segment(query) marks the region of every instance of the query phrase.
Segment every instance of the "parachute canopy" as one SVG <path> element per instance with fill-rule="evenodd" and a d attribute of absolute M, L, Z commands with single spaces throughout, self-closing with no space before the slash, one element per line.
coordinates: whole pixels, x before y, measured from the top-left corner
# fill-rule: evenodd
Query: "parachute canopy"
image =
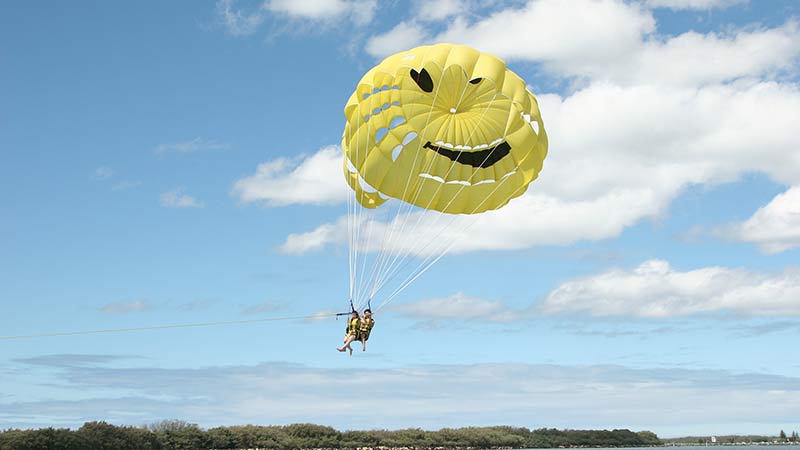
<path fill-rule="evenodd" d="M 536 99 L 519 76 L 507 69 L 504 62 L 495 56 L 461 45 L 438 44 L 419 47 L 390 56 L 363 75 L 344 108 L 346 123 L 342 140 L 344 175 L 354 194 L 348 200 L 348 223 L 350 255 L 350 305 L 354 310 L 366 307 L 386 287 L 393 289 L 383 297 L 380 309 L 447 253 L 467 228 L 485 212 L 498 209 L 525 192 L 529 184 L 538 176 L 548 149 L 548 141 Z M 387 202 L 397 207 L 379 207 Z"/>
<path fill-rule="evenodd" d="M 419 47 L 390 56 L 365 74 L 345 106 L 346 124 L 342 140 L 345 176 L 359 203 L 366 208 L 377 208 L 390 197 L 427 209 L 459 214 L 473 214 L 499 208 L 524 192 L 540 171 L 547 152 L 548 142 L 536 99 L 519 76 L 507 69 L 504 62 L 495 56 L 461 45 L 439 44 Z"/>

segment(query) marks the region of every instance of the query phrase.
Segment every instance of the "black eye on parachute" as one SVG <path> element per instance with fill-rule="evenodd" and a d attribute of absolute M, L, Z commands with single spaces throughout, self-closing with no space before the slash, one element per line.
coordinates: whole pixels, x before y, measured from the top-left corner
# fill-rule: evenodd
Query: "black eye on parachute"
<path fill-rule="evenodd" d="M 429 93 L 433 91 L 433 81 L 430 76 L 428 72 L 424 68 L 419 72 L 413 69 L 410 70 L 410 74 L 412 78 L 422 90 Z"/>
<path fill-rule="evenodd" d="M 477 84 L 481 82 L 483 78 L 476 78 L 469 81 L 472 84 Z"/>

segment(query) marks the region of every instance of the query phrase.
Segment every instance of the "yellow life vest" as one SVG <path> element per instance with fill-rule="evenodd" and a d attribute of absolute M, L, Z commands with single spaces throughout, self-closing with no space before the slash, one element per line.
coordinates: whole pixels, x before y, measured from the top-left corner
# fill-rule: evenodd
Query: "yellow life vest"
<path fill-rule="evenodd" d="M 368 335 L 374 325 L 374 319 L 371 318 L 359 321 L 358 326 L 358 330 L 363 334 L 364 334 Z"/>
<path fill-rule="evenodd" d="M 358 318 L 354 318 L 349 321 L 347 326 L 346 329 L 346 334 L 351 335 L 356 335 L 359 329 L 359 320 Z"/>

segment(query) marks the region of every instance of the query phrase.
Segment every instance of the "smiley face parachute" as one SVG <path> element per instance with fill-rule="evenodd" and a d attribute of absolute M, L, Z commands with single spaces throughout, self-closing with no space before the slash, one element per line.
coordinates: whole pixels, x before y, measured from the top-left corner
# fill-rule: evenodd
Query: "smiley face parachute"
<path fill-rule="evenodd" d="M 342 142 L 344 175 L 353 193 L 348 204 L 348 230 L 350 234 L 350 303 L 355 310 L 370 305 L 374 297 L 410 265 L 411 269 L 377 309 L 386 304 L 446 253 L 473 220 L 464 220 L 504 206 L 512 199 L 523 194 L 541 170 L 549 146 L 536 99 L 519 76 L 507 69 L 504 62 L 495 56 L 461 45 L 439 44 L 419 47 L 392 55 L 370 70 L 362 77 L 344 109 L 346 121 Z"/>

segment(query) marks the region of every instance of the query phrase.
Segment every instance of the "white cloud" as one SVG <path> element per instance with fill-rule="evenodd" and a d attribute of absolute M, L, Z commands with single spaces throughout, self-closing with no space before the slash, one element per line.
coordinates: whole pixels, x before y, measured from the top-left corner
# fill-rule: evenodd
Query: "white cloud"
<path fill-rule="evenodd" d="M 279 424 L 307 422 L 328 424 L 339 429 L 392 429 L 419 427 L 426 429 L 503 424 L 532 427 L 531 417 L 547 417 L 547 426 L 577 429 L 617 428 L 621 424 L 635 430 L 650 429 L 662 435 L 688 434 L 700 424 L 714 423 L 719 433 L 758 432 L 770 424 L 791 423 L 800 407 L 800 380 L 794 377 L 749 373 L 743 374 L 717 370 L 635 369 L 618 366 L 579 366 L 508 364 L 426 365 L 383 368 L 370 363 L 357 370 L 315 367 L 284 363 L 197 368 L 122 367 L 115 365 L 26 365 L 12 381 L 27 385 L 56 369 L 47 398 L 0 402 L 0 420 L 7 426 L 80 426 L 83 422 L 100 417 L 111 423 L 137 425 L 175 416 L 204 427 L 250 423 Z M 84 394 L 82 400 L 74 400 L 76 390 Z M 700 406 L 686 409 L 688 403 Z"/>
<path fill-rule="evenodd" d="M 579 67 L 564 67 L 568 71 L 579 75 L 609 79 L 621 84 L 651 84 L 691 86 L 722 82 L 748 77 L 771 77 L 783 70 L 797 71 L 796 63 L 800 54 L 800 29 L 796 21 L 789 21 L 781 27 L 751 31 L 742 31 L 721 35 L 712 33 L 706 34 L 688 32 L 666 40 L 649 40 L 634 52 L 617 61 L 603 61 L 598 65 Z"/>
<path fill-rule="evenodd" d="M 733 269 L 721 267 L 709 267 L 686 271 L 675 270 L 664 260 L 649 260 L 632 270 L 612 270 L 596 275 L 571 280 L 552 290 L 536 308 L 542 314 L 588 314 L 594 316 L 630 316 L 648 318 L 678 317 L 701 314 L 733 314 L 745 316 L 800 316 L 800 270 L 789 269 L 779 274 L 764 274 L 741 269 Z"/>
<path fill-rule="evenodd" d="M 223 150 L 231 147 L 227 144 L 217 142 L 212 140 L 208 140 L 198 137 L 191 139 L 193 140 L 170 144 L 160 144 L 153 150 L 157 154 L 161 154 L 173 152 L 176 153 L 191 153 L 208 150 Z"/>
<path fill-rule="evenodd" d="M 425 36 L 422 26 L 414 23 L 401 22 L 386 33 L 369 39 L 366 45 L 366 51 L 373 56 L 386 56 L 393 53 L 420 45 L 422 43 Z"/>
<path fill-rule="evenodd" d="M 428 299 L 416 302 L 399 304 L 392 307 L 392 310 L 414 319 L 427 320 L 475 320 L 495 322 L 509 322 L 520 318 L 519 312 L 513 311 L 501 302 L 485 300 L 469 296 L 460 292 L 448 297 Z"/>
<path fill-rule="evenodd" d="M 247 14 L 240 10 L 234 10 L 233 6 L 234 0 L 218 0 L 216 7 L 217 16 L 229 33 L 234 36 L 243 36 L 251 34 L 256 31 L 263 21 L 265 16 L 260 7 L 255 12 Z"/>
<path fill-rule="evenodd" d="M 722 85 L 693 88 L 641 86 L 622 87 L 607 83 L 593 84 L 565 98 L 555 95 L 540 96 L 540 105 L 550 139 L 550 150 L 539 179 L 532 183 L 528 192 L 497 211 L 485 213 L 469 230 L 464 227 L 474 219 L 463 217 L 436 222 L 434 217 L 411 216 L 413 224 L 419 219 L 422 226 L 406 229 L 389 246 L 397 251 L 411 251 L 409 243 L 432 251 L 436 247 L 425 247 L 439 236 L 470 236 L 455 242 L 452 252 L 525 248 L 537 245 L 566 245 L 582 240 L 610 239 L 644 218 L 657 218 L 682 190 L 693 184 L 715 184 L 732 181 L 746 172 L 763 172 L 780 183 L 800 184 L 800 158 L 786 158 L 791 154 L 800 154 L 800 141 L 794 118 L 800 116 L 800 93 L 796 87 L 769 82 L 734 86 Z M 310 232 L 294 234 L 287 240 L 294 253 L 318 249 L 329 243 L 344 243 L 348 235 L 346 219 L 324 225 Z"/>
<path fill-rule="evenodd" d="M 800 91 L 797 85 L 766 80 L 782 70 L 795 70 L 800 47 L 800 28 L 794 20 L 776 28 L 733 32 L 724 35 L 688 33 L 667 39 L 652 35 L 657 25 L 651 12 L 639 4 L 608 0 L 581 3 L 543 0 L 500 11 L 472 23 L 463 15 L 451 20 L 446 31 L 433 38 L 424 35 L 424 27 L 417 21 L 402 22 L 385 35 L 373 37 L 366 48 L 376 56 L 417 44 L 419 39 L 464 42 L 511 59 L 541 61 L 560 74 L 589 77 L 589 81 L 568 95 L 539 95 L 540 106 L 550 141 L 550 150 L 539 179 L 532 184 L 528 193 L 500 210 L 487 214 L 470 229 L 469 238 L 457 241 L 452 251 L 523 248 L 538 245 L 566 245 L 582 240 L 610 239 L 644 218 L 657 218 L 688 185 L 714 185 L 735 180 L 744 173 L 759 172 L 782 184 L 800 184 L 800 141 L 794 118 L 800 116 Z M 284 248 L 294 253 L 318 249 L 348 236 L 344 219 L 290 236 Z M 424 217 L 420 222 L 430 227 L 402 234 L 392 245 L 397 251 L 410 252 L 405 243 L 432 243 L 443 227 Z M 452 223 L 447 235 L 462 233 L 460 223 L 471 221 L 461 218 Z M 457 10 L 451 5 L 442 3 L 446 12 Z"/>
<path fill-rule="evenodd" d="M 260 203 L 271 206 L 281 206 L 293 204 L 334 204 L 346 202 L 348 189 L 342 170 L 343 156 L 338 146 L 327 146 L 310 156 L 294 159 L 279 158 L 259 165 L 255 174 L 241 179 L 234 183 L 232 194 L 243 203 Z"/>
<path fill-rule="evenodd" d="M 529 59 L 549 61 L 563 60 L 576 61 L 602 61 L 615 60 L 638 47 L 642 35 L 654 30 L 655 22 L 650 13 L 642 10 L 635 4 L 628 5 L 620 2 L 583 0 L 567 2 L 552 0 L 530 2 L 521 8 L 511 8 L 496 12 L 484 19 L 471 24 L 465 15 L 451 20 L 446 30 L 436 36 L 420 34 L 425 42 L 455 42 L 468 45 L 507 59 Z M 385 40 L 382 47 L 372 47 L 370 53 L 376 56 L 387 56 L 382 53 L 376 53 L 378 49 L 393 52 L 406 49 L 403 41 L 397 41 L 395 47 Z M 366 48 L 370 49 L 371 40 Z"/>
<path fill-rule="evenodd" d="M 766 253 L 772 254 L 788 250 L 793 248 L 800 247 L 800 185 L 795 185 L 774 198 L 766 205 L 758 210 L 747 220 L 742 223 L 734 225 L 720 231 L 721 235 L 737 240 L 755 243 Z"/>
<path fill-rule="evenodd" d="M 745 30 L 723 34 L 689 32 L 673 37 L 663 37 L 656 34 L 656 22 L 651 12 L 634 3 L 608 0 L 603 1 L 579 0 L 564 2 L 553 0 L 529 1 L 524 7 L 505 9 L 473 22 L 468 15 L 460 15 L 450 20 L 444 31 L 435 34 L 425 32 L 430 26 L 423 27 L 414 19 L 400 23 L 387 33 L 371 37 L 366 46 L 367 53 L 380 57 L 424 43 L 451 42 L 466 44 L 509 60 L 537 61 L 555 75 L 609 81 L 620 85 L 645 84 L 692 86 L 749 77 L 771 76 L 783 70 L 796 70 L 796 62 L 800 53 L 800 26 L 792 19 L 780 28 Z"/>
<path fill-rule="evenodd" d="M 234 7 L 234 0 L 218 0 L 216 7 L 217 18 L 229 33 L 234 36 L 246 36 L 256 32 L 270 15 L 294 21 L 309 21 L 316 25 L 324 24 L 329 25 L 343 24 L 360 26 L 364 26 L 372 21 L 377 5 L 377 0 L 263 0 L 249 12 Z"/>
<path fill-rule="evenodd" d="M 416 18 L 422 21 L 440 21 L 453 16 L 457 16 L 465 14 L 470 6 L 470 2 L 463 0 L 416 0 L 414 6 Z"/>
<path fill-rule="evenodd" d="M 160 204 L 165 207 L 178 208 L 200 208 L 204 206 L 203 204 L 192 197 L 184 193 L 184 188 L 180 187 L 174 190 L 162 193 L 160 196 Z"/>
<path fill-rule="evenodd" d="M 355 24 L 366 24 L 372 20 L 377 4 L 376 0 L 306 0 L 302 1 L 290 0 L 267 0 L 264 4 L 264 8 L 275 13 L 284 14 L 292 18 L 318 21 L 329 20 L 348 16 Z"/>
<path fill-rule="evenodd" d="M 284 243 L 279 247 L 279 251 L 286 254 L 302 254 L 313 251 L 319 250 L 330 244 L 345 242 L 348 236 L 347 217 L 341 217 L 336 224 L 323 224 L 311 231 L 302 233 L 290 234 Z"/>
<path fill-rule="evenodd" d="M 107 304 L 99 308 L 101 312 L 112 314 L 125 314 L 144 311 L 150 308 L 150 305 L 144 301 L 132 301 L 130 302 L 116 302 Z"/>
<path fill-rule="evenodd" d="M 739 4 L 746 3 L 750 0 L 646 0 L 645 4 L 649 7 L 655 8 L 662 7 L 677 10 L 686 10 L 684 9 L 695 10 L 724 9 Z"/>

